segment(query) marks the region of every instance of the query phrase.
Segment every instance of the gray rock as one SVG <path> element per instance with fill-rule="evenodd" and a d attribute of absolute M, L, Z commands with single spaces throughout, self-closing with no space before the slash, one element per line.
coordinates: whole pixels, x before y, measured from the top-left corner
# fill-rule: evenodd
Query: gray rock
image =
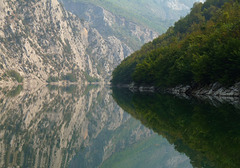
<path fill-rule="evenodd" d="M 0 44 L 0 62 L 4 62 L 3 67 L 0 71 L 0 76 L 8 69 L 13 69 L 20 73 L 23 77 L 33 79 L 37 78 L 45 82 L 49 76 L 61 77 L 62 74 L 74 73 L 82 83 L 90 77 L 98 78 L 104 81 L 109 81 L 113 70 L 120 62 L 134 51 L 129 45 L 113 33 L 113 24 L 121 24 L 132 27 L 129 31 L 133 32 L 133 38 L 138 37 L 138 40 L 143 40 L 142 43 L 152 40 L 158 34 L 148 29 L 142 28 L 133 23 L 127 23 L 123 18 L 118 18 L 107 11 L 97 7 L 87 8 L 83 5 L 82 15 L 89 16 L 88 22 L 81 19 L 69 12 L 65 10 L 63 6 L 56 0 L 28 1 L 17 1 L 12 3 L 7 0 L 2 0 L 0 14 L 0 38 L 2 42 Z"/>
<path fill-rule="evenodd" d="M 189 90 L 191 94 L 198 96 L 213 96 L 230 97 L 239 97 L 240 95 L 240 84 L 238 83 L 228 88 L 226 88 L 222 86 L 218 83 L 214 83 L 207 86 L 191 90 L 192 88 L 188 85 L 186 86 L 180 85 L 173 88 L 169 88 L 168 87 L 167 92 L 175 94 L 178 94 L 187 93 Z"/>

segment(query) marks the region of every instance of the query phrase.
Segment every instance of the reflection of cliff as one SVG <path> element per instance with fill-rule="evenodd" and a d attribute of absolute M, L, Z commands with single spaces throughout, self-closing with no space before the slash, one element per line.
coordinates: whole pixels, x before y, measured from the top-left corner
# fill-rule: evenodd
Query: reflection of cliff
<path fill-rule="evenodd" d="M 92 89 L 93 95 L 89 94 L 87 88 L 86 95 L 92 97 L 92 99 L 85 102 L 91 102 L 91 105 L 85 105 L 85 107 L 89 109 L 86 110 L 86 119 L 89 123 L 88 124 L 88 137 L 81 146 L 81 151 L 77 153 L 71 162 L 69 167 L 86 168 L 98 167 L 113 154 L 122 150 L 137 142 L 142 140 L 151 135 L 152 135 L 152 131 L 144 127 L 136 120 L 132 118 L 119 107 L 113 100 L 110 94 L 110 90 L 106 88 L 97 88 L 99 89 L 98 93 L 96 89 Z"/>
<path fill-rule="evenodd" d="M 100 164 L 119 148 L 123 148 L 128 144 L 123 140 L 118 143 L 112 143 L 114 139 L 117 139 L 117 135 L 111 134 L 119 128 L 130 119 L 129 115 L 123 112 L 112 99 L 108 89 L 91 85 L 86 87 L 77 86 L 63 87 L 50 86 L 48 87 L 43 87 L 36 91 L 30 91 L 24 90 L 13 96 L 7 96 L 0 91 L 0 156 L 0 167 L 63 167 L 67 167 L 74 156 L 82 153 L 89 149 L 85 162 L 90 162 L 96 158 L 99 160 L 93 163 L 97 166 Z M 139 140 L 150 135 L 152 133 L 145 128 L 139 129 L 140 125 L 139 123 L 131 133 L 132 141 L 129 143 L 134 143 Z M 99 144 L 99 148 L 94 149 L 92 144 L 101 138 L 107 140 Z M 109 138 L 104 138 L 111 135 Z"/>
<path fill-rule="evenodd" d="M 34 93 L 26 92 L 22 92 L 15 97 L 1 97 L 2 102 L 0 106 L 1 111 L 0 115 L 1 123 L 0 128 L 1 126 L 1 160 L 0 167 L 14 167 L 18 166 L 25 167 L 48 167 L 50 162 L 51 167 L 60 167 L 68 163 L 75 151 L 68 152 L 67 150 L 69 146 L 77 145 L 83 141 L 83 139 L 76 140 L 73 137 L 76 131 L 80 135 L 85 131 L 87 131 L 87 128 L 83 127 L 79 131 L 78 128 L 74 131 L 73 127 L 84 123 L 77 121 L 81 118 L 84 119 L 84 117 L 81 113 L 81 104 L 74 105 L 75 111 L 73 112 L 69 110 L 73 108 L 72 104 L 74 100 L 81 103 L 82 97 L 73 99 L 71 94 L 64 92 L 59 93 L 58 90 L 49 92 L 48 88 L 43 88 Z M 72 114 L 76 117 L 71 118 Z"/>
<path fill-rule="evenodd" d="M 227 104 L 222 104 L 217 107 L 211 106 L 207 103 L 185 100 L 166 95 L 150 94 L 144 94 L 132 93 L 128 91 L 113 89 L 113 96 L 115 100 L 121 107 L 148 127 L 167 138 L 170 143 L 174 144 L 176 149 L 180 152 L 183 152 L 190 157 L 193 167 L 206 167 L 223 168 L 227 167 L 236 168 L 240 167 L 240 157 L 239 153 L 240 149 L 240 136 L 239 132 L 240 124 L 240 111 L 232 106 Z"/>

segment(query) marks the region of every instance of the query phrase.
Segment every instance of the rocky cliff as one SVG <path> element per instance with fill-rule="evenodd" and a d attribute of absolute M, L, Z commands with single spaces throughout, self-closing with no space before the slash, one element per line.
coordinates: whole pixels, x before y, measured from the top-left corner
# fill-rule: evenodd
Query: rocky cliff
<path fill-rule="evenodd" d="M 75 11 L 79 9 L 78 4 L 84 3 L 89 5 L 83 10 L 96 10 L 96 6 L 103 8 L 112 14 L 118 17 L 128 21 L 136 23 L 140 27 L 144 26 L 156 31 L 161 34 L 165 32 L 168 27 L 172 26 L 174 22 L 180 18 L 180 16 L 185 16 L 189 11 L 192 7 L 195 1 L 196 2 L 200 0 L 140 0 L 142 1 L 136 0 L 120 0 L 122 1 L 114 0 L 102 0 L 98 1 L 94 0 L 60 0 L 64 2 L 64 4 L 68 6 L 70 11 L 74 10 Z M 98 10 L 97 14 L 101 14 L 100 10 Z M 68 5 L 71 4 L 71 6 Z"/>
<path fill-rule="evenodd" d="M 98 31 L 104 38 L 108 38 L 113 36 L 119 39 L 133 50 L 139 49 L 143 44 L 148 42 L 152 40 L 158 36 L 158 33 L 146 27 L 139 24 L 137 24 L 130 20 L 115 14 L 108 11 L 102 7 L 91 3 L 83 2 L 78 2 L 68 1 L 62 0 L 64 7 L 69 11 L 73 13 L 79 17 L 80 19 L 84 20 L 89 23 L 90 26 L 98 30 Z"/>
<path fill-rule="evenodd" d="M 13 70 L 19 73 L 25 78 L 24 82 L 34 79 L 40 82 L 44 82 L 49 79 L 54 81 L 65 79 L 72 81 L 81 81 L 86 80 L 90 81 L 103 80 L 108 80 L 113 69 L 126 57 L 134 50 L 121 39 L 111 34 L 105 37 L 104 30 L 109 31 L 105 28 L 113 22 L 114 18 L 109 12 L 102 11 L 108 14 L 104 16 L 104 22 L 100 24 L 107 24 L 103 29 L 97 30 L 95 26 L 96 19 L 85 21 L 66 11 L 60 3 L 56 0 L 37 0 L 33 1 L 15 0 L 4 0 L 0 2 L 0 80 L 9 80 L 6 71 Z M 137 35 L 144 43 L 157 35 L 148 30 L 135 31 L 133 30 L 141 29 L 134 25 L 131 33 L 137 33 Z M 121 24 L 126 24 L 123 20 Z M 86 16 L 89 13 L 85 12 Z M 94 13 L 94 15 L 101 16 Z M 99 20 L 101 23 L 103 20 Z"/>
<path fill-rule="evenodd" d="M 17 1 L 3 0 L 1 3 L 0 35 L 1 41 L 0 51 L 1 59 L 1 74 L 6 70 L 13 69 L 18 72 L 26 78 L 33 78 L 41 80 L 47 80 L 50 75 L 59 77 L 62 74 L 73 73 L 80 74 L 80 70 L 85 70 L 89 66 L 88 62 L 90 62 L 89 58 L 85 54 L 85 50 L 88 44 L 88 37 L 89 27 L 80 22 L 77 17 L 65 11 L 61 5 L 55 0 L 31 1 Z"/>

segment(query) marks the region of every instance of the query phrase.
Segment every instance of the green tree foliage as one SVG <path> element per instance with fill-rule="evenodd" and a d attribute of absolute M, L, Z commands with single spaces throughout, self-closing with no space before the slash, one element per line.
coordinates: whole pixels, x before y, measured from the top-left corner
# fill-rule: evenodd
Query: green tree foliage
<path fill-rule="evenodd" d="M 20 93 L 23 89 L 23 86 L 22 85 L 18 85 L 18 86 L 13 88 L 12 90 L 7 93 L 7 96 L 12 97 L 14 97 L 20 94 Z"/>
<path fill-rule="evenodd" d="M 101 80 L 95 77 L 90 76 L 87 72 L 83 71 L 83 75 L 84 75 L 86 80 L 91 83 L 94 82 L 98 82 Z"/>
<path fill-rule="evenodd" d="M 77 82 L 77 79 L 75 74 L 71 73 L 67 73 L 66 75 L 62 75 L 61 79 L 64 80 L 66 80 L 72 82 Z"/>
<path fill-rule="evenodd" d="M 220 0 L 207 0 L 204 4 L 200 3 L 195 3 L 189 14 L 175 23 L 174 27 L 170 27 L 167 32 L 157 38 L 150 43 L 146 44 L 139 50 L 126 59 L 114 70 L 112 82 L 114 84 L 135 82 L 136 84 L 162 86 L 174 86 L 180 84 L 195 83 L 206 84 L 214 82 L 219 82 L 226 85 L 230 85 L 236 82 L 240 81 L 240 18 L 240 5 L 238 1 Z"/>
<path fill-rule="evenodd" d="M 14 70 L 8 70 L 7 73 L 7 75 L 11 77 L 17 81 L 18 83 L 22 83 L 23 82 L 23 78 L 19 73 Z"/>
<path fill-rule="evenodd" d="M 54 82 L 58 82 L 59 80 L 59 78 L 55 76 L 49 76 L 47 80 L 48 83 Z"/>

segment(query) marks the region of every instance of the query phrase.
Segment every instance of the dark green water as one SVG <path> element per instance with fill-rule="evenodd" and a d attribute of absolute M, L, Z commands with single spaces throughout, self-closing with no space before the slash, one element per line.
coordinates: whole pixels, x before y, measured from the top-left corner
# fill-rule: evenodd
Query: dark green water
<path fill-rule="evenodd" d="M 194 99 L 188 100 L 182 98 L 182 99 L 168 95 L 152 94 L 142 94 L 136 93 L 134 94 L 126 90 L 122 90 L 114 89 L 113 94 L 114 99 L 119 105 L 121 107 L 135 118 L 141 121 L 141 123 L 160 135 L 166 138 L 169 143 L 174 145 L 176 151 L 186 154 L 191 160 L 192 167 L 220 168 L 236 168 L 240 167 L 240 110 L 227 103 L 222 103 L 214 101 L 202 101 Z M 214 106 L 210 104 L 216 104 Z M 235 104 L 236 106 L 240 104 Z"/>
<path fill-rule="evenodd" d="M 131 93 L 127 90 L 119 90 L 101 86 L 90 85 L 85 87 L 81 86 L 60 87 L 50 86 L 34 90 L 27 90 L 21 89 L 17 92 L 0 90 L 0 167 L 42 167 L 61 168 L 59 167 L 93 168 L 97 167 L 108 168 L 176 168 L 209 167 L 220 168 L 224 167 L 234 168 L 240 167 L 240 158 L 239 154 L 240 148 L 240 110 L 229 104 L 218 104 L 217 107 L 203 101 L 181 99 L 168 95 Z"/>

